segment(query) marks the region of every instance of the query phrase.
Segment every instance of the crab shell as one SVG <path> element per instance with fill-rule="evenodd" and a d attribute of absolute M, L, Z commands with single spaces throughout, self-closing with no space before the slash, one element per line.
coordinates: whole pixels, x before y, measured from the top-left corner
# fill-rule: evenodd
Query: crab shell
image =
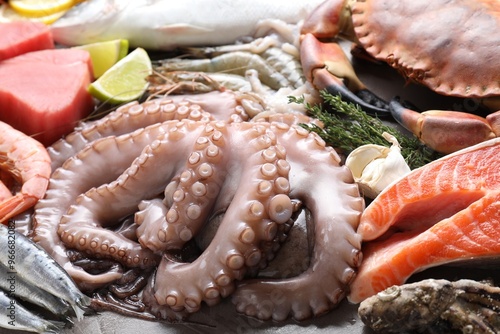
<path fill-rule="evenodd" d="M 348 0 L 351 8 L 354 31 L 361 46 L 373 57 L 388 63 L 410 79 L 427 86 L 439 94 L 474 98 L 500 95 L 500 1 L 496 0 L 399 0 L 363 0 L 353 1 Z"/>

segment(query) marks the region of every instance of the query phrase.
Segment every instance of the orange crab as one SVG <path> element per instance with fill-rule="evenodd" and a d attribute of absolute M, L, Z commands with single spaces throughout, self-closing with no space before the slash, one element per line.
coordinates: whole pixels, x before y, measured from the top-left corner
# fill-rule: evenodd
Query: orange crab
<path fill-rule="evenodd" d="M 395 100 L 388 104 L 370 92 L 357 77 L 348 59 L 338 44 L 331 42 L 334 37 L 346 38 L 364 49 L 369 56 L 388 63 L 410 80 L 425 85 L 438 94 L 479 99 L 492 111 L 500 110 L 500 0 L 491 0 L 327 0 L 309 15 L 302 28 L 301 55 L 304 70 L 310 81 L 318 88 L 325 88 L 333 93 L 341 94 L 345 99 L 359 104 L 364 110 L 380 115 L 391 113 L 397 121 L 409 129 L 431 148 L 444 153 L 448 153 L 500 135 L 500 112 L 490 114 L 486 119 L 475 115 L 462 112 L 435 110 L 419 113 L 404 107 Z M 325 39 L 329 42 L 319 42 Z"/>

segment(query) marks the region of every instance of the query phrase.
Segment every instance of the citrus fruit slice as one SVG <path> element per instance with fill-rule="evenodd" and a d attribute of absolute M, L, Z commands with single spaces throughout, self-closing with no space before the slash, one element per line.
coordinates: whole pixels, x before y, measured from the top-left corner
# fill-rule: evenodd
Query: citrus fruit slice
<path fill-rule="evenodd" d="M 146 77 L 152 73 L 152 65 L 149 56 L 145 50 L 141 48 L 137 48 L 120 60 L 89 86 L 89 91 L 91 95 L 101 101 L 113 104 L 125 103 L 140 98 L 147 88 L 148 84 Z"/>
<path fill-rule="evenodd" d="M 12 9 L 21 15 L 25 16 L 34 17 L 41 17 L 51 15 L 57 13 L 63 12 L 71 8 L 76 2 L 75 0 L 10 0 L 9 3 Z"/>
<path fill-rule="evenodd" d="M 64 15 L 67 12 L 65 11 L 58 12 L 44 16 L 36 17 L 32 17 L 24 16 L 13 10 L 10 6 L 6 5 L 0 5 L 0 22 L 7 22 L 20 20 L 24 20 L 40 22 L 49 25 L 51 24 Z"/>
<path fill-rule="evenodd" d="M 114 40 L 83 45 L 74 47 L 74 48 L 81 49 L 85 50 L 89 52 L 92 60 L 94 78 L 99 78 L 109 69 L 116 63 L 127 55 L 129 45 L 128 40 L 124 39 L 118 39 Z"/>

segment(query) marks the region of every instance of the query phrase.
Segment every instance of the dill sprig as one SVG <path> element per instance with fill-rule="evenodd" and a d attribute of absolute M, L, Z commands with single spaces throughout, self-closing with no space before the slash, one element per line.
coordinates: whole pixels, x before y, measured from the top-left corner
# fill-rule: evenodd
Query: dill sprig
<path fill-rule="evenodd" d="M 379 118 L 371 116 L 362 111 L 360 107 L 352 103 L 343 101 L 339 96 L 334 96 L 326 92 L 320 92 L 324 100 L 324 105 L 314 105 L 305 104 L 306 108 L 312 117 L 316 118 L 322 122 L 325 127 L 321 128 L 313 124 L 301 124 L 304 128 L 317 133 L 330 145 L 339 149 L 346 155 L 347 155 L 357 147 L 368 144 L 375 144 L 389 147 L 391 144 L 382 137 L 382 133 L 386 132 L 396 137 L 401 147 L 401 153 L 412 170 L 413 169 L 422 166 L 440 157 L 441 155 L 422 144 L 415 136 L 409 136 L 403 133 L 396 128 L 389 125 L 384 124 Z M 291 101 L 295 103 L 304 103 L 302 98 L 290 97 Z M 332 109 L 327 112 L 325 108 Z"/>

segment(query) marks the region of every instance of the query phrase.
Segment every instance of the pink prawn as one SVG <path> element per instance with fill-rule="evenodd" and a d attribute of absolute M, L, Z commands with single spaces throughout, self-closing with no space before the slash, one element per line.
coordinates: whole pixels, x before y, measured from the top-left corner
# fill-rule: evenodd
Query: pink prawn
<path fill-rule="evenodd" d="M 44 146 L 36 140 L 29 136 L 13 128 L 6 123 L 0 122 L 0 222 L 4 224 L 11 218 L 35 205 L 39 199 L 43 197 L 48 186 L 49 180 L 51 173 L 51 160 Z M 17 184 L 21 184 L 20 190 L 18 189 Z"/>

